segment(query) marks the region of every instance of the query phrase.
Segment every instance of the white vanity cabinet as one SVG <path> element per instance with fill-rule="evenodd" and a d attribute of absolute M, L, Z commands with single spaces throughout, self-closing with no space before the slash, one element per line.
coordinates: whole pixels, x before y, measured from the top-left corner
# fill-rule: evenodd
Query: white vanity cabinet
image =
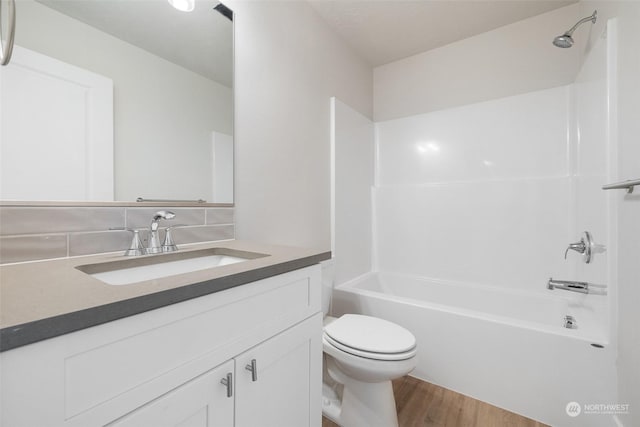
<path fill-rule="evenodd" d="M 0 353 L 2 374 L 0 423 L 3 427 L 24 426 L 92 426 L 143 427 L 178 426 L 297 427 L 321 425 L 322 314 L 320 308 L 320 267 L 315 265 L 119 320 Z"/>

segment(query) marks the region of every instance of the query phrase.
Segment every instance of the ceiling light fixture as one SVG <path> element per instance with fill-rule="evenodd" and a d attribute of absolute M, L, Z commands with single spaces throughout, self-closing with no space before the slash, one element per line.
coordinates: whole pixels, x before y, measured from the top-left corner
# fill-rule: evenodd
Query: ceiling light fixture
<path fill-rule="evenodd" d="M 170 4 L 176 9 L 185 12 L 190 12 L 194 10 L 195 4 L 195 0 L 168 0 L 169 4 Z"/>

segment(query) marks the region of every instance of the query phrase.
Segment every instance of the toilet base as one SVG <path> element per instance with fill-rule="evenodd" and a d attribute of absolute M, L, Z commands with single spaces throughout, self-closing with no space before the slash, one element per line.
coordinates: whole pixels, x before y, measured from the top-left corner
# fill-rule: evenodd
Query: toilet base
<path fill-rule="evenodd" d="M 329 376 L 343 386 L 342 397 L 336 392 L 336 388 L 330 384 L 323 383 L 323 415 L 343 427 L 398 427 L 396 407 L 393 393 L 392 384 L 390 380 L 375 383 L 359 381 L 342 374 L 331 357 L 326 357 L 326 365 Z"/>
<path fill-rule="evenodd" d="M 323 383 L 322 396 L 322 410 L 323 416 L 329 419 L 335 423 L 339 424 L 341 409 L 341 396 L 338 395 L 333 387 L 326 383 Z"/>

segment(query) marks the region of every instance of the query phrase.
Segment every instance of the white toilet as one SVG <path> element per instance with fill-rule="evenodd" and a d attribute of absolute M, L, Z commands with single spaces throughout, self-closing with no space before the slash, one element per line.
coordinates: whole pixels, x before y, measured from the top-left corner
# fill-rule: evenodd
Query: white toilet
<path fill-rule="evenodd" d="M 326 316 L 324 322 L 323 345 L 324 359 L 323 402 L 323 415 L 344 427 L 398 427 L 397 416 L 391 381 L 407 374 L 416 367 L 416 340 L 412 333 L 398 325 L 382 319 L 362 315 L 346 314 L 338 318 Z M 332 288 L 323 286 L 323 292 L 331 292 Z M 330 304 L 323 304 L 326 315 Z"/>

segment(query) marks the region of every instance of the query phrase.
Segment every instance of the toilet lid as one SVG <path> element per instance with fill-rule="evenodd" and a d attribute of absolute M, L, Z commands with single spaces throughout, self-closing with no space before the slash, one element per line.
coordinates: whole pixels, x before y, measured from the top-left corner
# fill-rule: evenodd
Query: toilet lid
<path fill-rule="evenodd" d="M 415 348 L 416 344 L 416 340 L 412 333 L 398 325 L 382 319 L 368 316 L 352 314 L 346 314 L 324 327 L 325 334 L 333 340 L 343 345 L 353 349 L 371 353 L 386 354 L 406 353 Z"/>

